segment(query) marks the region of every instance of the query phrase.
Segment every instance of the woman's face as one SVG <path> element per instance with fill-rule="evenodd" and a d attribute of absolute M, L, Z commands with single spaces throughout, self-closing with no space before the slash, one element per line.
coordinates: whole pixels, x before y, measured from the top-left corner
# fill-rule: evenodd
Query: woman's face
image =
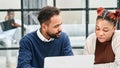
<path fill-rule="evenodd" d="M 115 26 L 110 22 L 106 20 L 100 19 L 99 18 L 96 22 L 96 26 L 95 31 L 97 38 L 99 41 L 100 42 L 105 42 L 111 40 L 111 38 L 116 28 L 117 27 L 113 27 Z"/>

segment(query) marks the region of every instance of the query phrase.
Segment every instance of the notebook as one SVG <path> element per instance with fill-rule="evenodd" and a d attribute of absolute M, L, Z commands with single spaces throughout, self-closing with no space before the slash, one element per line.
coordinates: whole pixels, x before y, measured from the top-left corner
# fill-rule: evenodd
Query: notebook
<path fill-rule="evenodd" d="M 46 57 L 44 61 L 44 68 L 93 68 L 94 60 L 94 56 L 92 55 L 77 55 L 73 56 L 63 56 L 59 57 L 61 56 L 57 57 Z"/>
<path fill-rule="evenodd" d="M 4 21 L 0 23 L 1 25 L 2 30 L 5 31 L 16 28 L 17 27 L 13 27 L 12 24 L 13 23 L 15 22 L 14 19 L 9 19 L 11 20 Z"/>

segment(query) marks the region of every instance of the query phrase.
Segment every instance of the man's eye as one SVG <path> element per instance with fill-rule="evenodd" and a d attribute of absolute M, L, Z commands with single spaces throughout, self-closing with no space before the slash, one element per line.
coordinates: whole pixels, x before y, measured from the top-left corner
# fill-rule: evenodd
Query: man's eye
<path fill-rule="evenodd" d="M 61 25 L 58 25 L 54 26 L 54 28 L 56 28 L 60 26 Z"/>
<path fill-rule="evenodd" d="M 57 28 L 59 26 L 54 26 L 54 28 Z"/>

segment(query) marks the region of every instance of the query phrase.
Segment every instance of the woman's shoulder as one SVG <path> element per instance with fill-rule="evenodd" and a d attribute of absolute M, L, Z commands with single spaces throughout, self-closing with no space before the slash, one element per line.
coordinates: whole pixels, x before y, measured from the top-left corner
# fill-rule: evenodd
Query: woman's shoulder
<path fill-rule="evenodd" d="M 96 38 L 96 34 L 94 33 L 91 34 L 87 37 L 86 42 L 89 43 L 95 42 Z"/>
<path fill-rule="evenodd" d="M 113 36 L 112 41 L 115 42 L 120 41 L 120 30 L 115 30 L 115 32 Z"/>
<path fill-rule="evenodd" d="M 115 38 L 120 37 L 120 30 L 115 30 L 115 32 L 113 38 Z"/>
<path fill-rule="evenodd" d="M 115 34 L 120 35 L 120 30 L 115 30 Z"/>
<path fill-rule="evenodd" d="M 87 38 L 88 39 L 96 38 L 96 34 L 94 33 L 90 34 Z"/>

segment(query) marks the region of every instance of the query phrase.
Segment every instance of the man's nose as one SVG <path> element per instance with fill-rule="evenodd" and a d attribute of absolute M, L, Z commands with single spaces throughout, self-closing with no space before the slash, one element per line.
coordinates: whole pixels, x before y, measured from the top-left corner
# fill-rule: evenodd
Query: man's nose
<path fill-rule="evenodd" d="M 59 26 L 58 31 L 62 31 L 62 26 Z"/>

